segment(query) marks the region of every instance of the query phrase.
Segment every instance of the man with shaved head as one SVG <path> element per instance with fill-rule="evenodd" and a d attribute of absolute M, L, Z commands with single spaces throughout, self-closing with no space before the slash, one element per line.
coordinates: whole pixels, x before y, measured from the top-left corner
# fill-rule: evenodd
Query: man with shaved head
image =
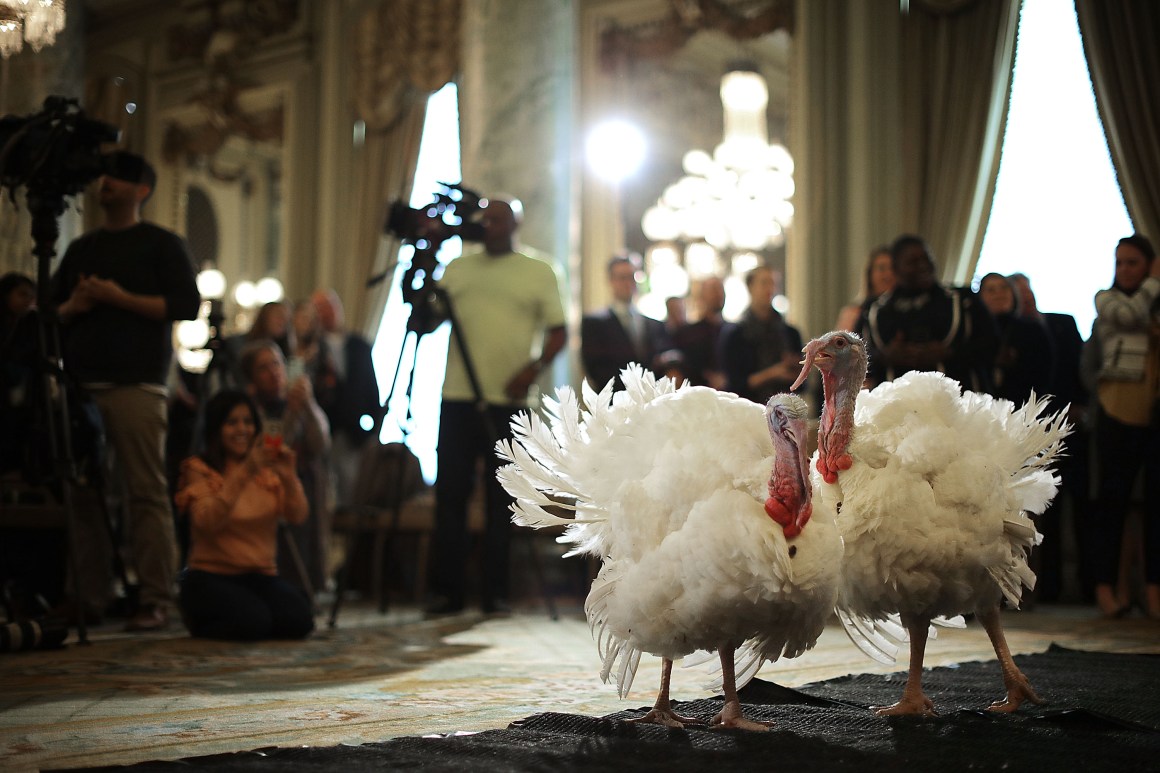
<path fill-rule="evenodd" d="M 470 537 L 467 527 L 467 505 L 478 479 L 477 464 L 483 458 L 486 516 L 481 563 L 480 603 L 486 613 L 502 613 L 508 608 L 508 567 L 511 500 L 494 476 L 500 461 L 493 450 L 498 439 L 511 437 L 510 419 L 526 407 L 529 388 L 566 344 L 565 320 L 556 274 L 550 263 L 517 250 L 516 235 L 523 211 L 518 201 L 492 199 L 482 211 L 483 250 L 451 261 L 440 281 L 459 329 L 477 384 L 473 384 L 462 352 L 453 337 L 448 351 L 438 435 L 435 546 L 431 585 L 438 597 L 428 610 L 432 615 L 461 612 L 467 600 L 465 566 L 470 554 Z"/>

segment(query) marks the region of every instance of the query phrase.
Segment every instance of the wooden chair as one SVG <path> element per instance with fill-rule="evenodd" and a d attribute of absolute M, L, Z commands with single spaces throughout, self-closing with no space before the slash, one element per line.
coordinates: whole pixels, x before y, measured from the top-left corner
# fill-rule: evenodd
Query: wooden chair
<path fill-rule="evenodd" d="M 350 564 L 361 542 L 367 537 L 371 537 L 371 588 L 380 610 L 385 612 L 388 605 L 385 568 L 388 552 L 396 535 L 413 535 L 417 538 L 415 590 L 415 598 L 420 601 L 424 595 L 430 539 L 434 526 L 434 493 L 423 481 L 418 460 L 406 446 L 400 443 L 382 444 L 369 441 L 361 458 L 351 502 L 339 505 L 333 514 L 332 527 L 333 533 L 346 535 L 346 552 L 336 577 L 336 589 L 329 624 L 333 628 L 350 579 Z"/>

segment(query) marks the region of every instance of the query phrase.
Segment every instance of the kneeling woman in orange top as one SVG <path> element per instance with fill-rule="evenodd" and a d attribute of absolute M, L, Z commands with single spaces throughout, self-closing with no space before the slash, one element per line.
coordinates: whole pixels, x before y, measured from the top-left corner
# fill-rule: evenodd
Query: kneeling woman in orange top
<path fill-rule="evenodd" d="M 299 589 L 277 576 L 276 561 L 278 522 L 301 523 L 308 516 L 308 504 L 296 471 L 294 452 L 280 443 L 281 437 L 261 437 L 260 419 L 252 399 L 241 391 L 223 391 L 209 400 L 205 412 L 205 452 L 183 461 L 176 505 L 191 518 L 191 541 L 188 564 L 180 579 L 180 603 L 185 622 L 192 636 L 228 640 L 295 639 L 307 636 L 314 628 L 311 602 Z"/>

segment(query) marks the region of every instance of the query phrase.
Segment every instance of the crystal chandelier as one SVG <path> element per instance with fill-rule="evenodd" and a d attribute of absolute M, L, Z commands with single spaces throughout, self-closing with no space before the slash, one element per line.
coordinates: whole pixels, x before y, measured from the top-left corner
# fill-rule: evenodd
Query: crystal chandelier
<path fill-rule="evenodd" d="M 783 144 L 769 144 L 766 125 L 767 87 L 761 75 L 749 69 L 736 68 L 722 78 L 720 92 L 724 110 L 724 137 L 711 155 L 702 149 L 690 150 L 683 158 L 684 177 L 667 187 L 655 205 L 645 211 L 641 225 L 645 236 L 655 242 L 683 241 L 690 246 L 711 247 L 718 253 L 758 251 L 784 244 L 784 231 L 792 222 L 794 209 L 789 200 L 794 193 L 793 160 Z"/>
<path fill-rule="evenodd" d="M 65 0 L 0 0 L 0 56 L 7 58 L 22 51 L 25 41 L 36 53 L 54 43 L 57 35 L 65 26 Z"/>

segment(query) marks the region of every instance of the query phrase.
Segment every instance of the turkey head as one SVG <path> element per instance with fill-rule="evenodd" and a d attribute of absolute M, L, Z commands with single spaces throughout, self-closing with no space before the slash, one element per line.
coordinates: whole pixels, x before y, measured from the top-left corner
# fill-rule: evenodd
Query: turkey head
<path fill-rule="evenodd" d="M 866 376 L 868 359 L 865 342 L 858 335 L 845 331 L 835 331 L 810 341 L 804 348 L 803 368 L 791 389 L 797 389 L 808 377 L 811 367 L 817 367 L 822 376 L 824 401 L 818 436 L 819 448 L 817 468 L 827 483 L 835 483 L 839 472 L 852 466 L 852 458 L 847 450 L 853 428 L 855 402 Z"/>

